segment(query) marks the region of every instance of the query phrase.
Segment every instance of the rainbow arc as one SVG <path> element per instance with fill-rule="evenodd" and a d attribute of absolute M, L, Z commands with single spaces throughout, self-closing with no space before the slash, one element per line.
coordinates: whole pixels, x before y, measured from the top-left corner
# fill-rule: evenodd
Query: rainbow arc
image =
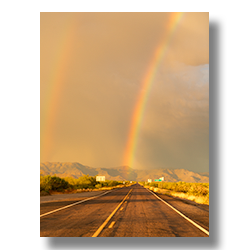
<path fill-rule="evenodd" d="M 124 155 L 123 165 L 128 166 L 133 168 L 133 164 L 135 159 L 135 152 L 140 129 L 148 97 L 158 68 L 160 63 L 168 48 L 174 33 L 183 16 L 183 13 L 179 12 L 177 13 L 171 13 L 166 27 L 166 32 L 164 38 L 155 50 L 151 61 L 147 70 L 141 86 L 141 90 L 138 96 L 138 99 L 135 106 L 131 121 L 130 129 L 127 143 Z"/>

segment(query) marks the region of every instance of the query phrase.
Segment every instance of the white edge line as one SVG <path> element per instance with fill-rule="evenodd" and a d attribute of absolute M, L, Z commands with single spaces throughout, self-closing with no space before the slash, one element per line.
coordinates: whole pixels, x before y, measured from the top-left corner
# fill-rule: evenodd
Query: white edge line
<path fill-rule="evenodd" d="M 162 199 L 153 192 L 152 191 L 147 189 L 148 188 L 144 188 L 150 192 L 157 198 L 167 205 L 180 215 L 191 223 L 199 229 L 209 236 L 209 231 L 208 231 L 193 221 L 187 217 L 179 211 L 173 207 L 168 203 Z"/>
<path fill-rule="evenodd" d="M 92 198 L 88 198 L 84 200 L 79 201 L 75 203 L 73 203 L 71 204 L 60 208 L 46 213 L 41 215 L 40 214 L 40 218 L 42 217 L 56 212 L 70 207 L 84 202 L 90 200 L 91 200 L 104 195 L 114 190 L 109 190 L 111 191 L 108 191 L 97 196 L 91 197 Z"/>

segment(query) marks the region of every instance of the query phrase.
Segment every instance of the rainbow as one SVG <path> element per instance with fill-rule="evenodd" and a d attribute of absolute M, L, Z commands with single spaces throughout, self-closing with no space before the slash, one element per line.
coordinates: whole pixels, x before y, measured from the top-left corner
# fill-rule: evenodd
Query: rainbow
<path fill-rule="evenodd" d="M 43 140 L 41 140 L 41 153 L 43 154 L 43 158 L 49 159 L 53 153 L 53 137 L 55 130 L 55 126 L 60 103 L 62 96 L 65 77 L 67 73 L 67 69 L 71 55 L 72 45 L 72 41 L 75 35 L 75 23 L 71 18 L 71 21 L 65 22 L 65 24 L 58 43 L 57 45 L 57 49 L 55 52 L 52 60 L 53 60 L 49 75 L 48 88 L 46 92 L 46 98 L 44 95 L 43 100 L 46 100 L 45 104 L 45 119 L 41 120 L 41 129 L 43 129 L 45 133 L 44 134 Z"/>
<path fill-rule="evenodd" d="M 155 51 L 154 54 L 144 78 L 142 82 L 141 90 L 139 94 L 137 103 L 136 103 L 134 111 L 132 116 L 130 129 L 127 143 L 125 151 L 123 165 L 128 166 L 133 168 L 133 165 L 135 157 L 135 151 L 137 143 L 139 131 L 145 109 L 146 104 L 150 91 L 157 69 L 170 43 L 174 33 L 180 21 L 183 16 L 183 13 L 179 12 L 177 13 L 171 13 L 167 22 L 166 31 L 164 38 Z"/>

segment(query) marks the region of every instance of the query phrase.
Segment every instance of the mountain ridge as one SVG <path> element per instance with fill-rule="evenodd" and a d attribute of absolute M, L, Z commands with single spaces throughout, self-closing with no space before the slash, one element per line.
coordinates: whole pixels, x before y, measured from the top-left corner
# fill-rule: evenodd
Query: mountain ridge
<path fill-rule="evenodd" d="M 164 181 L 173 182 L 183 181 L 187 182 L 200 183 L 209 183 L 209 173 L 197 173 L 184 169 L 154 169 L 150 170 L 148 169 L 144 170 L 134 169 L 124 166 L 122 166 L 111 168 L 95 168 L 83 165 L 77 162 L 44 162 L 40 164 L 40 175 L 55 175 L 59 177 L 68 177 L 79 178 L 79 177 L 87 174 L 91 176 L 100 175 L 104 175 L 106 178 L 106 180 L 114 180 L 121 181 L 125 180 L 138 181 L 146 181 L 149 179 L 159 179 L 160 177 L 164 177 Z"/>

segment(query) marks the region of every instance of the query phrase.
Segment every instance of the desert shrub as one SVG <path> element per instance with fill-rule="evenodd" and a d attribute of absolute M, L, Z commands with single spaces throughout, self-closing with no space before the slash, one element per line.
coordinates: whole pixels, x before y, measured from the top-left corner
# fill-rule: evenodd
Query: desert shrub
<path fill-rule="evenodd" d="M 97 184 L 99 184 L 100 183 L 96 181 L 96 178 L 88 175 L 83 175 L 85 176 L 82 176 L 77 179 L 70 177 L 65 177 L 64 179 L 70 183 L 74 188 L 75 189 L 85 189 L 87 188 L 94 189 Z"/>
<path fill-rule="evenodd" d="M 70 184 L 65 180 L 59 177 L 47 175 L 48 176 L 41 176 L 40 179 L 40 191 L 44 191 L 47 192 L 52 190 L 55 191 L 62 191 L 68 188 L 70 188 Z"/>
<path fill-rule="evenodd" d="M 100 188 L 102 188 L 102 184 L 98 184 L 94 186 L 99 189 Z"/>
<path fill-rule="evenodd" d="M 158 187 L 158 183 L 156 182 L 152 182 L 148 184 L 150 185 L 148 186 L 154 187 Z"/>
<path fill-rule="evenodd" d="M 52 189 L 52 187 L 50 183 L 51 176 L 47 175 L 49 176 L 40 176 L 40 191 L 44 191 L 47 192 Z"/>
<path fill-rule="evenodd" d="M 110 187 L 118 185 L 120 183 L 117 181 L 112 180 L 110 181 L 109 182 L 108 186 L 110 186 Z"/>
<path fill-rule="evenodd" d="M 196 196 L 205 196 L 209 198 L 209 183 L 196 183 L 178 182 L 153 182 L 149 183 L 144 183 L 144 185 L 148 185 L 152 187 L 157 187 L 162 189 L 166 189 L 175 192 L 180 192 Z"/>
<path fill-rule="evenodd" d="M 51 190 L 56 191 L 70 190 L 77 189 L 91 189 L 105 187 L 111 187 L 116 186 L 123 183 L 123 182 L 112 180 L 108 180 L 104 182 L 97 182 L 95 177 L 87 175 L 84 175 L 76 179 L 72 177 L 67 177 L 61 178 L 54 176 L 46 175 L 48 176 L 40 176 L 40 191 L 45 191 L 47 192 Z"/>

